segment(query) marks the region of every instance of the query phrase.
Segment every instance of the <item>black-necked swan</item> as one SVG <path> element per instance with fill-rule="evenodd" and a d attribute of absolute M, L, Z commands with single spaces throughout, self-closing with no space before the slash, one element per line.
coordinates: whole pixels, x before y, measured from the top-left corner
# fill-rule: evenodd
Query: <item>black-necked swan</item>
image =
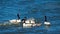
<path fill-rule="evenodd" d="M 51 23 L 47 21 L 47 17 L 45 15 L 45 20 L 44 24 L 46 25 L 50 25 Z"/>

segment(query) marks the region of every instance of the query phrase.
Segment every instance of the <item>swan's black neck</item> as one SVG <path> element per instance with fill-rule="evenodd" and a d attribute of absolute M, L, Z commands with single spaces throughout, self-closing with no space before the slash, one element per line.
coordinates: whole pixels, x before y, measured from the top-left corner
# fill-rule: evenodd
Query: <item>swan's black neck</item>
<path fill-rule="evenodd" d="M 19 14 L 18 13 L 17 15 L 18 21 L 20 18 Z"/>
<path fill-rule="evenodd" d="M 45 15 L 45 21 L 47 21 L 47 17 Z"/>
<path fill-rule="evenodd" d="M 22 20 L 24 24 L 27 19 L 27 17 L 24 17 L 24 19 L 22 19 Z"/>

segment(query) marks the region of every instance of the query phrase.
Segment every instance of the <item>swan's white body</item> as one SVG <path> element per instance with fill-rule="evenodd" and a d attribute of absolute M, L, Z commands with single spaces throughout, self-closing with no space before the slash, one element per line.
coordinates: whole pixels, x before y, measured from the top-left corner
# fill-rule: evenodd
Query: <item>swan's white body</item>
<path fill-rule="evenodd" d="M 28 23 L 35 23 L 34 19 L 29 19 L 24 22 Z"/>
<path fill-rule="evenodd" d="M 45 25 L 50 25 L 50 22 L 44 22 Z"/>
<path fill-rule="evenodd" d="M 23 27 L 29 27 L 40 26 L 42 24 L 33 24 L 29 23 L 31 24 L 27 23 L 29 24 L 23 23 Z"/>
<path fill-rule="evenodd" d="M 8 21 L 13 24 L 17 24 L 22 21 L 20 20 L 12 19 L 14 20 L 10 20 Z"/>

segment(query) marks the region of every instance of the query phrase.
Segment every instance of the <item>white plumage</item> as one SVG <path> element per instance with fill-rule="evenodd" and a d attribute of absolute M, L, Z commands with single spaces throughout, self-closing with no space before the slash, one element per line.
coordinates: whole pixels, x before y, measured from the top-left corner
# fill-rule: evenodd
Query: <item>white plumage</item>
<path fill-rule="evenodd" d="M 14 20 L 9 20 L 10 23 L 17 24 L 22 21 L 20 20 L 12 19 Z"/>
<path fill-rule="evenodd" d="M 50 22 L 44 22 L 45 25 L 50 25 Z"/>

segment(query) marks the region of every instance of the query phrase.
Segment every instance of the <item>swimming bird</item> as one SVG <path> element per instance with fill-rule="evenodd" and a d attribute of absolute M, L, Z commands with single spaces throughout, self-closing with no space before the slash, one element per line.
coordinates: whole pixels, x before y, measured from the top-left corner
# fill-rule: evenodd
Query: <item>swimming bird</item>
<path fill-rule="evenodd" d="M 44 24 L 46 25 L 50 25 L 51 23 L 47 21 L 47 17 L 45 15 L 45 20 Z"/>

